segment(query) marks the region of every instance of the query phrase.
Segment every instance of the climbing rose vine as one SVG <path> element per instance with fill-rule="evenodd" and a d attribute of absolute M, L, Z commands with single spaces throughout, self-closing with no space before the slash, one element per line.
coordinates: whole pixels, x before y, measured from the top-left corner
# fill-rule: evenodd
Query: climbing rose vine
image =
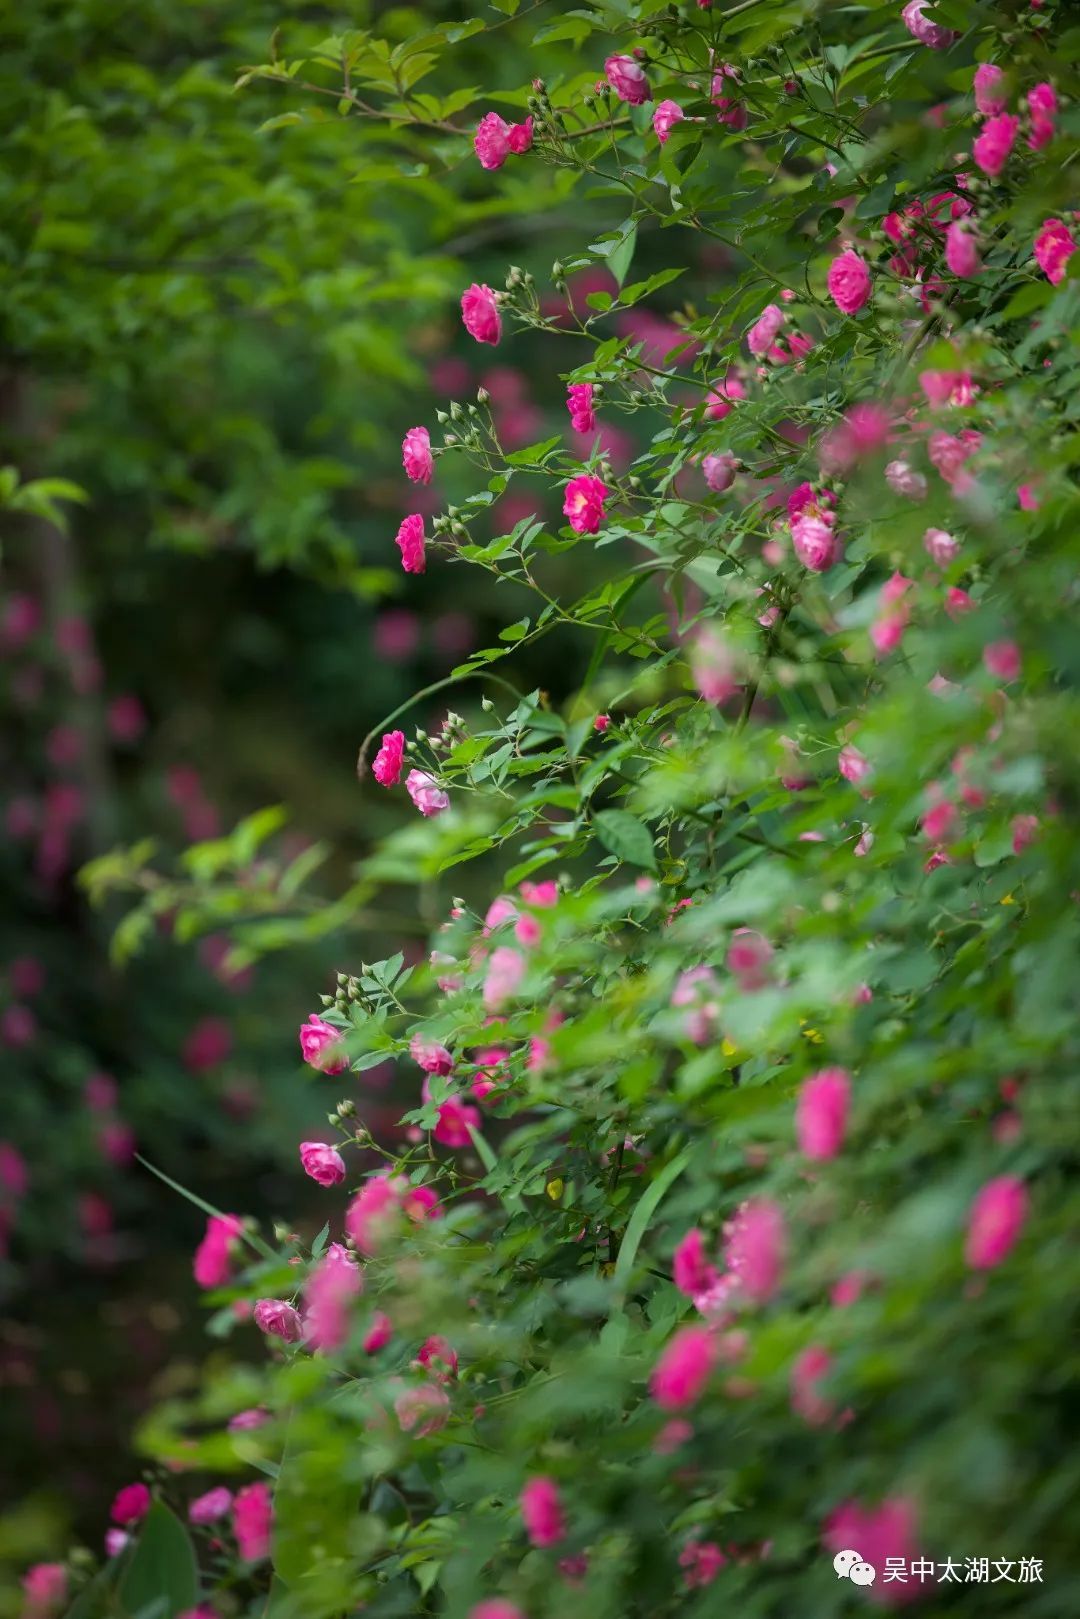
<path fill-rule="evenodd" d="M 1075 150 L 1080 32 L 1061 3 L 639 4 L 498 8 L 492 26 L 531 55 L 529 84 L 468 91 L 486 13 L 397 44 L 356 32 L 247 73 L 284 85 L 294 116 L 354 114 L 361 163 L 408 149 L 420 195 L 452 171 L 475 220 L 500 219 L 530 268 L 504 263 L 482 223 L 445 314 L 467 351 L 525 345 L 555 401 L 551 437 L 522 443 L 489 387 L 408 412 L 397 533 L 386 525 L 383 560 L 463 601 L 475 568 L 498 580 L 518 617 L 444 682 L 468 708 L 431 733 L 392 713 L 360 749 L 360 792 L 401 822 L 359 872 L 358 906 L 385 884 L 418 883 L 435 932 L 420 962 L 395 954 L 345 973 L 298 1031 L 307 1081 L 327 1099 L 328 1139 L 298 1142 L 297 1180 L 325 1209 L 324 1227 L 271 1236 L 258 1210 L 210 1215 L 194 1266 L 242 1360 L 211 1363 L 200 1391 L 170 1400 L 140 1435 L 153 1497 L 127 1495 L 96 1587 L 190 1614 L 443 1615 L 451 1619 L 833 1614 L 913 1601 L 956 1614 L 1074 1612 L 1080 1566 L 1065 1506 L 1080 1484 L 1067 1424 L 1080 1283 L 1076 1032 L 1078 711 L 1076 415 L 1080 313 Z M 517 685 L 517 660 L 544 646 L 584 646 L 574 691 L 557 698 Z M 364 1076 L 391 1057 L 410 1098 L 398 1132 L 372 1129 Z M 70 1583 L 42 1567 L 27 1577 L 33 1612 L 55 1612 Z M 873 1585 L 836 1577 L 832 1557 L 848 1551 L 877 1571 Z M 574 241 L 552 265 L 542 244 L 548 215 Z M 526 497 L 513 522 L 490 524 L 493 501 Z M 487 888 L 463 899 L 475 859 Z"/>

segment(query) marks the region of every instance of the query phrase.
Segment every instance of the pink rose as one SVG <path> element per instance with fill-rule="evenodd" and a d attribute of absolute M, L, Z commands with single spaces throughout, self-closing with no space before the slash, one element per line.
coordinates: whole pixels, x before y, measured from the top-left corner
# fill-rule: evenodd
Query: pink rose
<path fill-rule="evenodd" d="M 966 430 L 959 435 L 952 435 L 941 431 L 931 434 L 928 444 L 928 457 L 943 479 L 960 492 L 968 479 L 963 472 L 964 465 L 979 447 L 980 435 L 970 430 Z"/>
<path fill-rule="evenodd" d="M 725 92 L 728 87 L 725 82 L 728 78 L 733 81 L 732 88 L 738 83 L 738 71 L 732 64 L 724 63 L 714 74 L 711 87 L 710 97 L 717 109 L 717 122 L 737 132 L 745 129 L 749 120 L 748 110 L 742 99 L 736 96 L 728 96 Z"/>
<path fill-rule="evenodd" d="M 693 682 L 702 699 L 714 705 L 725 702 L 740 689 L 735 655 L 723 632 L 711 624 L 705 624 L 698 633 L 690 655 L 690 666 Z"/>
<path fill-rule="evenodd" d="M 932 49 L 947 49 L 959 36 L 956 31 L 932 22 L 924 18 L 923 14 L 931 0 L 910 0 L 901 13 L 902 19 L 909 31 L 919 42 Z"/>
<path fill-rule="evenodd" d="M 391 1320 L 385 1312 L 376 1311 L 372 1319 L 371 1325 L 362 1342 L 362 1346 L 365 1353 L 372 1354 L 376 1353 L 390 1341 L 393 1335 L 393 1328 Z"/>
<path fill-rule="evenodd" d="M 708 488 L 715 492 L 726 492 L 734 482 L 738 466 L 737 458 L 728 453 L 719 453 L 705 456 L 702 461 L 702 471 Z"/>
<path fill-rule="evenodd" d="M 694 1404 L 705 1390 L 716 1362 L 716 1348 L 712 1332 L 706 1326 L 687 1326 L 678 1330 L 663 1351 L 651 1374 L 650 1391 L 653 1399 L 662 1410 L 678 1410 Z"/>
<path fill-rule="evenodd" d="M 716 978 L 710 967 L 702 965 L 681 973 L 672 993 L 671 1006 L 678 1009 L 688 1008 L 684 1026 L 687 1038 L 699 1045 L 706 1045 L 714 1035 L 719 1013 L 715 997 L 717 987 Z"/>
<path fill-rule="evenodd" d="M 688 1591 L 708 1587 L 727 1564 L 728 1558 L 716 1542 L 690 1539 L 679 1554 L 679 1565 L 684 1571 L 684 1583 Z"/>
<path fill-rule="evenodd" d="M 302 1336 L 302 1326 L 299 1312 L 288 1301 L 266 1298 L 256 1301 L 253 1313 L 254 1324 L 266 1335 L 279 1337 L 286 1342 L 298 1342 Z"/>
<path fill-rule="evenodd" d="M 981 261 L 974 233 L 962 221 L 948 225 L 945 235 L 945 256 L 947 266 L 953 274 L 963 278 L 970 278 L 978 274 L 981 268 Z"/>
<path fill-rule="evenodd" d="M 501 318 L 494 291 L 485 284 L 473 283 L 461 296 L 461 306 L 463 322 L 468 333 L 479 343 L 497 345 L 501 337 Z"/>
<path fill-rule="evenodd" d="M 996 178 L 1004 167 L 1014 144 L 1019 127 L 1019 117 L 1005 113 L 989 118 L 973 144 L 973 157 L 978 167 L 990 178 Z"/>
<path fill-rule="evenodd" d="M 1038 835 L 1040 823 L 1038 817 L 1033 814 L 1025 814 L 1014 817 L 1011 823 L 1012 843 L 1012 850 L 1015 855 L 1019 856 L 1028 848 Z"/>
<path fill-rule="evenodd" d="M 249 1562 L 261 1561 L 269 1555 L 270 1549 L 272 1517 L 272 1499 L 269 1485 L 261 1481 L 247 1486 L 237 1492 L 233 1504 L 232 1524 L 241 1558 Z"/>
<path fill-rule="evenodd" d="M 603 480 L 593 474 L 581 474 L 570 480 L 566 488 L 563 511 L 572 529 L 579 534 L 593 534 L 599 531 L 604 518 L 604 503 L 610 493 Z"/>
<path fill-rule="evenodd" d="M 1038 265 L 1053 285 L 1057 285 L 1064 279 L 1068 259 L 1076 249 L 1076 243 L 1069 229 L 1061 219 L 1052 218 L 1045 221 L 1035 239 L 1033 252 Z"/>
<path fill-rule="evenodd" d="M 760 358 L 767 354 L 783 326 L 785 319 L 784 313 L 778 305 L 769 303 L 747 334 L 747 343 L 751 353 Z"/>
<path fill-rule="evenodd" d="M 735 1277 L 740 1292 L 756 1304 L 766 1303 L 774 1294 L 780 1284 L 786 1244 L 784 1224 L 779 1206 L 766 1197 L 744 1202 L 725 1228 L 725 1256 L 727 1268 Z"/>
<path fill-rule="evenodd" d="M 456 1377 L 459 1363 L 457 1353 L 444 1337 L 432 1334 L 422 1345 L 413 1364 L 425 1370 L 439 1382 L 444 1383 L 451 1382 Z"/>
<path fill-rule="evenodd" d="M 476 130 L 473 143 L 477 158 L 484 170 L 496 170 L 502 166 L 510 152 L 509 137 L 509 125 L 497 112 L 488 112 L 480 122 Z"/>
<path fill-rule="evenodd" d="M 46 1619 L 66 1604 L 68 1589 L 68 1572 L 65 1564 L 53 1563 L 40 1563 L 30 1567 L 22 1578 L 22 1586 L 25 1598 L 24 1619 Z"/>
<path fill-rule="evenodd" d="M 363 1274 L 354 1256 L 341 1244 L 331 1243 L 322 1259 L 309 1276 L 305 1285 L 303 1327 L 305 1340 L 312 1350 L 333 1353 L 343 1347 L 349 1337 L 351 1301 L 363 1292 Z"/>
<path fill-rule="evenodd" d="M 867 264 L 853 249 L 847 249 L 834 260 L 830 266 L 827 279 L 828 292 L 841 312 L 850 315 L 857 313 L 868 302 L 871 292 L 871 278 Z"/>
<path fill-rule="evenodd" d="M 673 1257 L 673 1281 L 677 1289 L 686 1296 L 693 1299 L 712 1290 L 720 1280 L 720 1272 L 706 1260 L 704 1240 L 700 1231 L 693 1227 L 677 1245 Z"/>
<path fill-rule="evenodd" d="M 711 420 L 721 420 L 727 417 L 734 407 L 734 403 L 746 398 L 746 387 L 735 372 L 729 372 L 722 381 L 714 386 L 705 407 L 705 416 Z"/>
<path fill-rule="evenodd" d="M 525 1613 L 515 1604 L 505 1600 L 496 1598 L 483 1601 L 473 1606 L 470 1610 L 467 1619 L 526 1619 Z"/>
<path fill-rule="evenodd" d="M 232 1215 L 209 1217 L 205 1233 L 194 1255 L 193 1266 L 194 1279 L 201 1288 L 215 1288 L 223 1285 L 230 1279 L 232 1255 L 235 1243 L 242 1233 L 242 1223 L 239 1217 Z"/>
<path fill-rule="evenodd" d="M 426 485 L 430 483 L 433 475 L 434 465 L 430 444 L 430 437 L 427 427 L 418 426 L 409 429 L 406 433 L 402 445 L 402 455 L 403 465 L 408 477 L 412 482 Z"/>
<path fill-rule="evenodd" d="M 808 515 L 801 515 L 792 523 L 791 530 L 793 544 L 796 554 L 805 567 L 813 572 L 824 572 L 839 560 L 841 549 L 839 539 L 832 524 L 819 517 Z"/>
<path fill-rule="evenodd" d="M 936 528 L 927 528 L 924 535 L 924 549 L 939 568 L 947 568 L 960 552 L 961 546 L 959 541 L 946 531 Z"/>
<path fill-rule="evenodd" d="M 414 805 L 424 817 L 431 817 L 443 812 L 451 806 L 448 794 L 440 788 L 428 773 L 413 769 L 406 779 L 406 789 Z"/>
<path fill-rule="evenodd" d="M 480 1116 L 477 1109 L 465 1103 L 458 1097 L 451 1097 L 439 1105 L 437 1119 L 433 1133 L 435 1141 L 452 1148 L 465 1148 L 472 1144 L 470 1129 L 478 1129 L 480 1125 Z"/>
<path fill-rule="evenodd" d="M 804 1156 L 816 1160 L 829 1160 L 839 1152 L 845 1136 L 851 1089 L 850 1075 L 842 1067 L 825 1068 L 805 1081 L 800 1090 L 796 1114 L 796 1130 L 800 1150 Z"/>
<path fill-rule="evenodd" d="M 528 1480 L 521 1492 L 519 1500 L 522 1519 L 528 1538 L 534 1546 L 542 1548 L 555 1545 L 565 1538 L 566 1526 L 557 1486 L 552 1478 L 541 1476 Z"/>
<path fill-rule="evenodd" d="M 832 1365 L 832 1357 L 828 1350 L 819 1345 L 810 1345 L 800 1353 L 791 1367 L 790 1382 L 791 1403 L 793 1411 L 811 1426 L 821 1426 L 828 1422 L 834 1413 L 835 1407 L 832 1401 L 820 1393 L 819 1385 L 828 1375 Z"/>
<path fill-rule="evenodd" d="M 1022 669 L 1022 659 L 1019 645 L 1013 640 L 1002 640 L 989 643 L 984 647 L 983 659 L 986 669 L 994 678 L 1007 683 L 1014 682 L 1020 678 Z"/>
<path fill-rule="evenodd" d="M 930 807 L 923 815 L 920 823 L 923 834 L 931 844 L 939 845 L 948 842 L 958 830 L 958 814 L 956 805 L 949 800 L 941 800 Z"/>
<path fill-rule="evenodd" d="M 997 1266 L 1008 1256 L 1020 1236 L 1028 1214 L 1028 1195 L 1023 1181 L 1013 1175 L 1002 1175 L 983 1185 L 971 1208 L 965 1248 L 966 1263 L 973 1269 L 988 1269 Z"/>
<path fill-rule="evenodd" d="M 438 1042 L 426 1040 L 422 1035 L 418 1034 L 413 1036 L 410 1042 L 410 1056 L 426 1073 L 447 1076 L 453 1071 L 453 1057 L 447 1048 Z"/>
<path fill-rule="evenodd" d="M 320 1142 L 308 1141 L 300 1144 L 299 1150 L 302 1166 L 306 1174 L 324 1188 L 343 1182 L 347 1168 L 339 1152 L 333 1146 Z"/>
<path fill-rule="evenodd" d="M 110 1516 L 113 1522 L 124 1528 L 142 1520 L 150 1510 L 152 1499 L 148 1487 L 142 1483 L 134 1483 L 120 1489 L 114 1498 L 110 1510 Z"/>
<path fill-rule="evenodd" d="M 597 424 L 594 406 L 594 389 L 590 382 L 580 384 L 569 384 L 567 388 L 567 405 L 573 429 L 580 434 L 591 434 L 595 432 Z"/>
<path fill-rule="evenodd" d="M 893 491 L 917 502 L 925 499 L 927 492 L 927 482 L 925 476 L 911 468 L 906 461 L 898 459 L 888 463 L 885 469 L 886 482 Z"/>
<path fill-rule="evenodd" d="M 877 1508 L 864 1510 L 856 1501 L 846 1502 L 834 1511 L 825 1523 L 823 1537 L 829 1552 L 835 1553 L 854 1548 L 878 1573 L 878 1578 L 867 1591 L 868 1599 L 880 1605 L 900 1604 L 914 1599 L 928 1587 L 908 1581 L 884 1581 L 883 1574 L 889 1560 L 905 1565 L 914 1561 L 917 1549 L 915 1543 L 916 1514 L 914 1504 L 905 1497 L 886 1498 Z"/>
<path fill-rule="evenodd" d="M 407 1389 L 394 1401 L 394 1409 L 403 1432 L 415 1432 L 417 1437 L 425 1437 L 441 1429 L 447 1422 L 450 1411 L 450 1400 L 444 1389 L 435 1384 L 423 1384 L 417 1387 Z"/>
<path fill-rule="evenodd" d="M 983 63 L 976 68 L 973 83 L 975 102 L 978 113 L 985 117 L 995 116 L 1005 112 L 1007 105 L 1007 99 L 1005 76 L 1001 68 L 995 65 Z"/>
<path fill-rule="evenodd" d="M 668 139 L 674 124 L 683 119 L 685 115 L 679 104 L 672 100 L 668 99 L 656 104 L 653 115 L 653 128 L 659 143 L 664 144 Z"/>
<path fill-rule="evenodd" d="M 401 553 L 403 570 L 407 573 L 423 574 L 426 566 L 425 539 L 423 517 L 417 513 L 405 516 L 399 527 L 395 542 Z"/>
<path fill-rule="evenodd" d="M 866 756 L 852 744 L 847 744 L 839 751 L 838 766 L 841 776 L 853 785 L 860 787 L 868 780 L 872 772 L 872 768 Z"/>
<path fill-rule="evenodd" d="M 514 155 L 522 155 L 532 148 L 534 136 L 534 121 L 531 115 L 522 122 L 510 126 L 508 137 L 509 150 Z"/>
<path fill-rule="evenodd" d="M 526 970 L 526 959 L 517 951 L 507 946 L 500 946 L 491 953 L 483 988 L 483 1005 L 489 1010 L 496 1010 L 515 995 L 524 978 Z"/>
<path fill-rule="evenodd" d="M 1027 101 L 1031 122 L 1031 132 L 1028 143 L 1030 149 L 1039 150 L 1053 139 L 1055 132 L 1055 123 L 1057 108 L 1057 98 L 1052 85 L 1048 82 L 1042 82 L 1034 87 L 1028 94 Z"/>
<path fill-rule="evenodd" d="M 732 934 L 725 960 L 728 970 L 738 979 L 740 991 L 753 992 L 763 989 L 769 981 L 773 951 L 771 945 L 760 933 L 744 927 L 735 930 Z"/>
<path fill-rule="evenodd" d="M 403 764 L 405 741 L 404 732 L 394 731 L 383 736 L 380 748 L 373 763 L 372 773 L 378 783 L 385 787 L 392 787 L 400 781 Z"/>
<path fill-rule="evenodd" d="M 631 55 L 611 55 L 605 62 L 605 73 L 609 84 L 619 99 L 631 105 L 641 105 L 653 97 L 644 69 Z"/>
<path fill-rule="evenodd" d="M 827 433 L 822 440 L 819 449 L 819 460 L 823 473 L 843 473 L 848 471 L 862 459 L 883 447 L 891 436 L 892 420 L 887 410 L 872 402 L 855 404 L 848 412 L 845 419 Z"/>
<path fill-rule="evenodd" d="M 343 1050 L 343 1031 L 328 1023 L 317 1014 L 311 1013 L 299 1032 L 303 1061 L 326 1075 L 333 1075 L 348 1069 L 349 1061 Z"/>
<path fill-rule="evenodd" d="M 196 1525 L 208 1525 L 227 1515 L 232 1505 L 232 1492 L 223 1485 L 212 1489 L 191 1502 L 188 1509 L 188 1521 Z"/>

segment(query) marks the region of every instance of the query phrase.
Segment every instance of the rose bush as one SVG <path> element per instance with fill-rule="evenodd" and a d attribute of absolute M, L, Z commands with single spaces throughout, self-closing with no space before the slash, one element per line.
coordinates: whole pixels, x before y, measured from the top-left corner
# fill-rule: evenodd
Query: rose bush
<path fill-rule="evenodd" d="M 589 386 L 597 437 L 506 447 L 487 387 L 428 422 L 434 488 L 464 463 L 477 487 L 424 528 L 402 483 L 401 560 L 467 592 L 470 567 L 495 578 L 521 615 L 450 677 L 483 702 L 406 742 L 392 712 L 360 748 L 362 792 L 395 794 L 403 822 L 361 866 L 353 898 L 411 881 L 434 930 L 427 964 L 392 955 L 345 974 L 301 1033 L 336 1143 L 300 1147 L 325 1190 L 323 1229 L 269 1232 L 206 1208 L 228 1272 L 215 1274 L 216 1331 L 248 1334 L 241 1356 L 167 1401 L 139 1436 L 159 1499 L 79 1597 L 80 1615 L 156 1599 L 165 1613 L 448 1615 L 448 1619 L 829 1614 L 920 1599 L 948 1613 L 1072 1612 L 1080 1575 L 1066 1504 L 1080 1482 L 1067 1427 L 1079 1289 L 1074 968 L 1077 938 L 1076 335 L 1080 321 L 1070 164 L 1080 33 L 1049 5 L 661 6 L 640 2 L 512 21 L 574 51 L 560 74 L 504 100 L 531 120 L 519 153 L 462 86 L 456 70 L 482 19 L 399 48 L 363 33 L 249 72 L 362 110 L 372 142 L 419 118 L 438 119 L 432 155 L 453 152 L 491 192 L 552 169 L 549 206 L 579 210 L 580 247 L 556 263 L 462 286 L 461 316 L 470 340 L 504 348 L 537 331 L 561 389 Z M 515 659 L 559 631 L 590 647 L 584 681 L 566 702 L 514 686 Z M 415 1103 L 392 1141 L 365 1125 L 364 1072 L 391 1056 L 413 1077 Z M 525 515 L 492 540 L 480 528 L 489 504 L 524 482 L 546 489 L 565 526 Z M 230 1524 L 178 1521 L 223 1478 L 237 1486 Z M 642 448 L 623 466 L 603 436 L 618 416 L 638 423 Z M 455 891 L 477 859 L 502 875 L 481 901 Z M 832 1570 L 845 1549 L 876 1569 L 865 1592 Z M 553 593 L 550 571 L 579 556 L 583 588 Z M 688 260 L 716 272 L 701 296 L 679 295 Z M 615 198 L 623 219 L 598 231 L 588 214 Z M 54 1587 L 38 1569 L 28 1589 L 38 1605 Z M 980 260 L 948 246 L 960 223 Z M 438 71 L 442 100 L 412 87 Z"/>

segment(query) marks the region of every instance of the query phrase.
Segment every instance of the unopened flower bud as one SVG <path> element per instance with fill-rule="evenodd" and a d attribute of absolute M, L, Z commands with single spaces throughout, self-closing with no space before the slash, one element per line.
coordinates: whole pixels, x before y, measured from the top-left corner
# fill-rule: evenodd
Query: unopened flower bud
<path fill-rule="evenodd" d="M 490 402 L 490 395 L 487 389 L 482 386 L 478 389 L 476 397 L 479 404 L 486 405 Z"/>
<path fill-rule="evenodd" d="M 481 707 L 483 711 L 489 713 L 494 711 L 495 706 L 492 700 L 486 697 L 481 699 Z"/>
<path fill-rule="evenodd" d="M 351 1098 L 346 1098 L 337 1103 L 337 1112 L 340 1118 L 350 1118 L 356 1115 L 356 1104 Z"/>
<path fill-rule="evenodd" d="M 449 421 L 449 417 L 447 413 L 440 409 L 436 409 L 435 415 L 437 421 L 440 425 L 444 425 Z"/>

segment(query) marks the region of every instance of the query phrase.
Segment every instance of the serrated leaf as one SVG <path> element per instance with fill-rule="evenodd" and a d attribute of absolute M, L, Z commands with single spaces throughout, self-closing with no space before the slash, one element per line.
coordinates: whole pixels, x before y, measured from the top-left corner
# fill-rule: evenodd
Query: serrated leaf
<path fill-rule="evenodd" d="M 618 809 L 598 811 L 592 818 L 592 826 L 601 844 L 623 862 L 651 871 L 657 870 L 655 850 L 652 834 L 643 822 L 627 811 Z"/>

